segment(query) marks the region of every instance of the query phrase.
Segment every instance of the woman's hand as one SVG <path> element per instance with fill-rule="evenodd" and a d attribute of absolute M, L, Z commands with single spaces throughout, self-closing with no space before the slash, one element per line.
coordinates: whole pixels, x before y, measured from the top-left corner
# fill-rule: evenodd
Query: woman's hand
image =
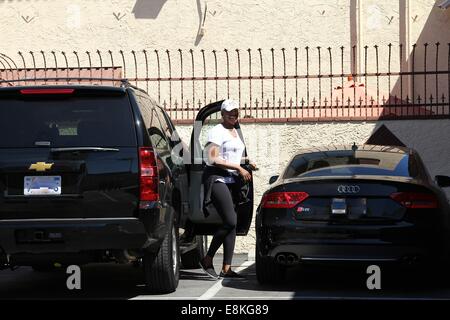
<path fill-rule="evenodd" d="M 244 162 L 248 167 L 251 171 L 255 171 L 259 170 L 259 169 L 254 162 L 249 159 L 248 157 L 243 157 L 242 159 Z"/>
<path fill-rule="evenodd" d="M 246 170 L 244 168 L 240 167 L 239 172 L 240 176 L 241 175 L 245 182 L 247 182 L 251 181 L 251 177 L 252 178 L 250 173 Z"/>
<path fill-rule="evenodd" d="M 250 161 L 249 164 L 249 166 L 252 171 L 256 171 L 260 169 L 256 166 L 256 164 Z"/>

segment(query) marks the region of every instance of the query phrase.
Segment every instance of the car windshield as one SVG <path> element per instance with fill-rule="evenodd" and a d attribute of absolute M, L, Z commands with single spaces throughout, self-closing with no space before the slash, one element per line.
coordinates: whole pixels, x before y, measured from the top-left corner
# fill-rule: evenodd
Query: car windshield
<path fill-rule="evenodd" d="M 416 166 L 411 160 L 411 156 L 403 152 L 395 152 L 351 151 L 328 151 L 326 152 L 317 152 L 297 155 L 291 161 L 285 171 L 284 178 L 303 177 L 338 176 L 369 175 L 397 176 L 410 177 L 416 177 L 418 173 Z"/>
<path fill-rule="evenodd" d="M 111 96 L 91 97 L 73 97 L 65 99 L 0 99 L 0 148 L 23 148 L 47 146 L 52 148 L 57 147 L 123 147 L 136 145 L 136 139 L 133 127 L 133 118 L 129 101 L 127 95 L 117 97 Z"/>

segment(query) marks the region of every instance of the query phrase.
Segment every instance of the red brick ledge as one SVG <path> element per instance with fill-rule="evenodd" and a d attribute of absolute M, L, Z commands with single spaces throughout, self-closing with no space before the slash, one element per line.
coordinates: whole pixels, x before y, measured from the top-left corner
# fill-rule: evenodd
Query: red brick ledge
<path fill-rule="evenodd" d="M 345 117 L 341 116 L 337 117 L 314 117 L 292 118 L 244 118 L 239 120 L 240 123 L 248 124 L 255 123 L 301 123 L 334 122 L 351 122 L 374 121 L 382 121 L 395 120 L 399 121 L 406 120 L 433 120 L 450 119 L 450 115 L 428 115 L 426 116 L 403 116 L 399 117 L 393 116 L 378 116 L 356 117 Z M 174 125 L 193 125 L 194 120 L 182 119 L 177 120 L 173 120 Z"/>

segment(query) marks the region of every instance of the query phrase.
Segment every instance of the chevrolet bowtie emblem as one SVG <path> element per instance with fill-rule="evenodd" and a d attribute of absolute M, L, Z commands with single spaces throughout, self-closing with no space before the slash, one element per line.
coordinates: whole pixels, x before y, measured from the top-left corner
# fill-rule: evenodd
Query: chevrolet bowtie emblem
<path fill-rule="evenodd" d="M 53 165 L 53 163 L 48 164 L 44 162 L 38 162 L 34 164 L 32 164 L 29 168 L 29 170 L 35 170 L 39 172 L 43 172 L 47 170 L 50 170 Z"/>

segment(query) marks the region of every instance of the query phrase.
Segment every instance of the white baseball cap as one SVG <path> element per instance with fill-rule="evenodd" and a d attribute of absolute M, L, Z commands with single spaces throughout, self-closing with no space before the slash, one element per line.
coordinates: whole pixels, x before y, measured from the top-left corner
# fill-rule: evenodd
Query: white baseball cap
<path fill-rule="evenodd" d="M 221 111 L 225 110 L 226 111 L 228 112 L 234 110 L 234 109 L 238 109 L 239 107 L 238 103 L 236 101 L 227 99 L 228 100 L 224 100 L 221 106 Z"/>

